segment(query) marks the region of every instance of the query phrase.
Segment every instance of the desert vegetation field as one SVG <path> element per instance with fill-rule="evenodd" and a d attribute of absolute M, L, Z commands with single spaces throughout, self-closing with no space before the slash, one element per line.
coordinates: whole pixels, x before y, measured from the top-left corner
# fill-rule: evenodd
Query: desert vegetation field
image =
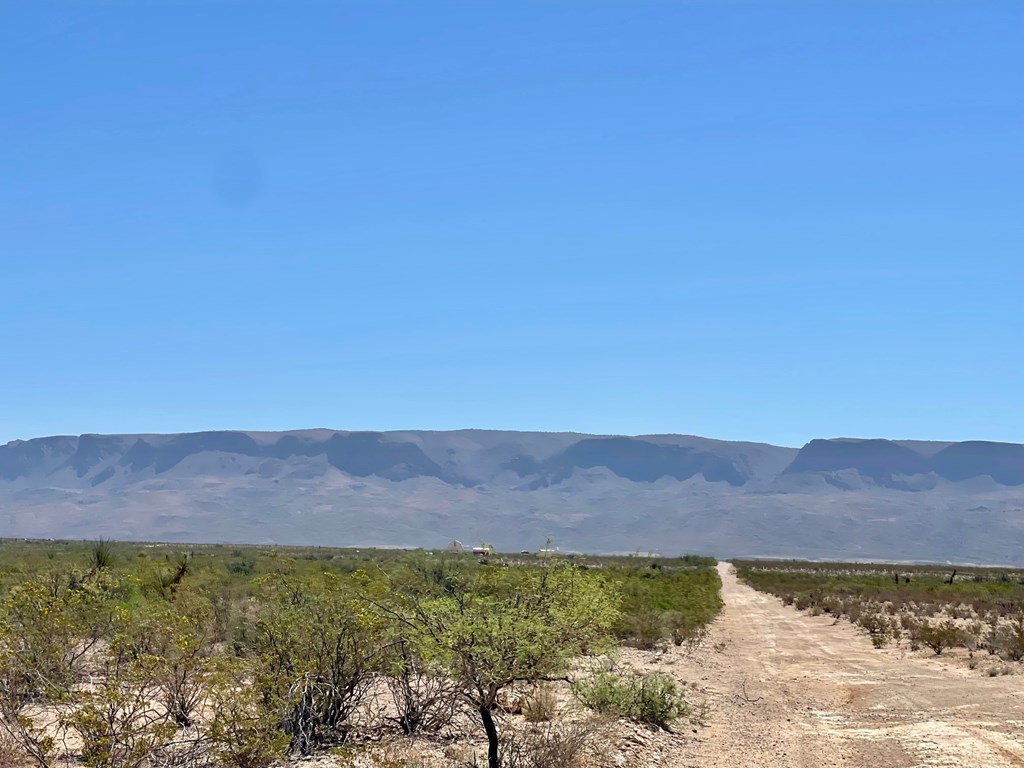
<path fill-rule="evenodd" d="M 783 603 L 814 615 L 827 615 L 857 625 L 877 648 L 900 644 L 911 651 L 958 657 L 970 667 L 990 675 L 1011 674 L 1014 664 L 1024 661 L 1024 571 L 997 568 L 786 561 L 735 561 L 738 576 L 750 586 L 779 597 Z"/>
<path fill-rule="evenodd" d="M 699 646 L 721 606 L 719 575 L 711 558 L 474 556 L 433 552 L 62 542 L 0 541 L 0 766 L 123 768 L 256 768 L 311 759 L 335 766 L 545 768 L 616 764 L 604 741 L 617 723 L 640 723 L 651 729 L 668 729 L 698 716 L 679 682 L 661 672 L 630 669 L 617 661 L 623 645 L 645 651 Z"/>

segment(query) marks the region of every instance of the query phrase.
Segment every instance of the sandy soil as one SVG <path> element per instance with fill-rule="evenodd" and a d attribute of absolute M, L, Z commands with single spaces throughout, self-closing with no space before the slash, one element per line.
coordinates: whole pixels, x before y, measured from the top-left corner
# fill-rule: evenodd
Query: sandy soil
<path fill-rule="evenodd" d="M 782 768 L 844 766 L 903 768 L 914 766 L 956 766 L 960 768 L 997 768 L 1024 765 L 1024 676 L 987 677 L 981 668 L 971 671 L 939 659 L 908 654 L 898 649 L 875 650 L 865 635 L 847 623 L 834 624 L 832 618 L 808 616 L 738 582 L 729 563 L 721 563 L 725 608 L 714 624 L 709 647 L 691 659 L 674 659 L 671 653 L 656 659 L 629 659 L 638 666 L 665 671 L 702 688 L 711 708 L 707 725 L 674 746 L 672 759 L 659 761 L 665 765 L 714 767 L 769 766 Z"/>

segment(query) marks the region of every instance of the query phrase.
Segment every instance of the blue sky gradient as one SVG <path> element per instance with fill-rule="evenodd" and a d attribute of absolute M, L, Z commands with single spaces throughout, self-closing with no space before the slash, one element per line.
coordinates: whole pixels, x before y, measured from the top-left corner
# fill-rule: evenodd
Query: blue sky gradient
<path fill-rule="evenodd" d="M 1024 441 L 1024 87 L 1024 4 L 1007 0 L 758 2 L 246 2 L 204 3 L 6 3 L 0 10 L 0 441 L 58 433 L 331 427 L 361 429 L 482 427 L 628 433 L 679 432 L 798 445 L 815 436 L 867 436 Z"/>

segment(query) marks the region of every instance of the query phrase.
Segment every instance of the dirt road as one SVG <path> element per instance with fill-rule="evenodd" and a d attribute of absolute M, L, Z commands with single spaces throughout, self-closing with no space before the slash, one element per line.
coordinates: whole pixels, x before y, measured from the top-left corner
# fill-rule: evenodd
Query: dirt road
<path fill-rule="evenodd" d="M 738 583 L 730 564 L 720 564 L 725 609 L 715 623 L 709 653 L 701 654 L 698 684 L 703 685 L 710 705 L 709 726 L 698 731 L 680 752 L 675 766 L 761 766 L 798 767 L 853 766 L 899 768 L 914 766 L 956 766 L 960 768 L 995 768 L 1024 765 L 1024 675 L 985 677 L 983 670 L 995 663 L 987 655 L 975 671 L 896 649 L 875 650 L 864 636 L 846 622 L 835 624 L 830 617 L 812 617 L 782 605 L 779 600 Z M 692 677 L 694 670 L 670 662 L 665 670 Z"/>

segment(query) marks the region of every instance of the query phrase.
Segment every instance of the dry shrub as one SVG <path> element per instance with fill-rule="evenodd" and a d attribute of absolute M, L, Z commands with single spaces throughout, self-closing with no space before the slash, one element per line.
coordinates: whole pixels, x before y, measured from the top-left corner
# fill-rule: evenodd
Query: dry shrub
<path fill-rule="evenodd" d="M 541 684 L 532 693 L 523 700 L 522 713 L 526 721 L 532 723 L 547 722 L 553 719 L 557 710 L 557 699 L 554 692 L 550 686 Z"/>
<path fill-rule="evenodd" d="M 28 755 L 17 743 L 15 739 L 8 734 L 5 729 L 0 728 L 0 766 L 4 766 L 4 768 L 18 768 L 29 765 Z"/>
<path fill-rule="evenodd" d="M 820 602 L 820 606 L 823 612 L 827 614 L 835 615 L 839 614 L 840 606 L 838 599 L 830 595 L 826 595 Z"/>
<path fill-rule="evenodd" d="M 909 646 L 911 651 L 916 651 L 920 650 L 922 641 L 922 630 L 924 625 L 915 619 L 912 619 L 904 625 L 907 632 Z"/>
<path fill-rule="evenodd" d="M 267 768 L 285 755 L 289 739 L 279 728 L 279 719 L 273 707 L 267 707 L 259 691 L 241 679 L 242 668 L 237 667 L 227 670 L 211 689 L 210 696 L 211 720 L 207 727 L 211 750 L 217 765 L 227 768 Z"/>
<path fill-rule="evenodd" d="M 1003 676 L 1012 674 L 1013 671 L 1011 666 L 1006 665 L 1000 665 L 989 668 L 987 673 L 989 677 Z"/>
<path fill-rule="evenodd" d="M 691 654 L 699 648 L 709 637 L 710 631 L 706 624 L 695 624 L 682 614 L 676 613 L 667 614 L 667 621 L 671 630 L 673 644 L 678 647 L 683 647 L 686 654 Z"/>
<path fill-rule="evenodd" d="M 212 762 L 209 746 L 201 733 L 197 731 L 180 732 L 176 742 L 154 752 L 149 758 L 145 768 L 211 768 L 217 764 Z"/>
<path fill-rule="evenodd" d="M 876 612 L 865 612 L 859 618 L 857 623 L 871 635 L 877 635 L 888 636 L 890 628 L 889 622 L 885 616 Z"/>
<path fill-rule="evenodd" d="M 404 734 L 411 735 L 422 732 L 436 733 L 450 727 L 459 709 L 460 697 L 456 684 L 446 676 L 434 673 L 413 653 L 406 642 L 401 642 L 393 649 L 389 672 L 385 679 L 398 716 L 386 718 L 398 724 Z"/>
<path fill-rule="evenodd" d="M 968 624 L 964 629 L 963 645 L 968 651 L 973 652 L 979 650 L 984 644 L 984 625 L 980 622 L 975 621 Z"/>
<path fill-rule="evenodd" d="M 541 726 L 535 726 L 525 733 L 507 736 L 502 746 L 501 759 L 502 768 L 583 768 L 597 752 L 595 741 L 596 725 L 592 721 L 558 726 L 549 723 Z"/>
<path fill-rule="evenodd" d="M 993 631 L 990 636 L 997 653 L 1005 660 L 1012 661 L 1024 661 L 1024 614 L 1017 614 L 1008 624 Z"/>
<path fill-rule="evenodd" d="M 628 617 L 628 625 L 626 631 L 626 644 L 642 650 L 653 650 L 661 645 L 665 634 L 665 625 L 661 614 L 653 610 L 643 610 Z"/>
<path fill-rule="evenodd" d="M 334 750 L 331 765 L 335 765 L 339 768 L 423 768 L 424 764 L 419 750 L 407 740 L 400 739 L 387 741 L 357 749 L 338 748 Z"/>
<path fill-rule="evenodd" d="M 706 727 L 710 725 L 710 719 L 712 712 L 712 708 L 709 699 L 706 697 L 693 707 L 691 711 L 690 718 L 691 723 L 702 727 Z"/>

